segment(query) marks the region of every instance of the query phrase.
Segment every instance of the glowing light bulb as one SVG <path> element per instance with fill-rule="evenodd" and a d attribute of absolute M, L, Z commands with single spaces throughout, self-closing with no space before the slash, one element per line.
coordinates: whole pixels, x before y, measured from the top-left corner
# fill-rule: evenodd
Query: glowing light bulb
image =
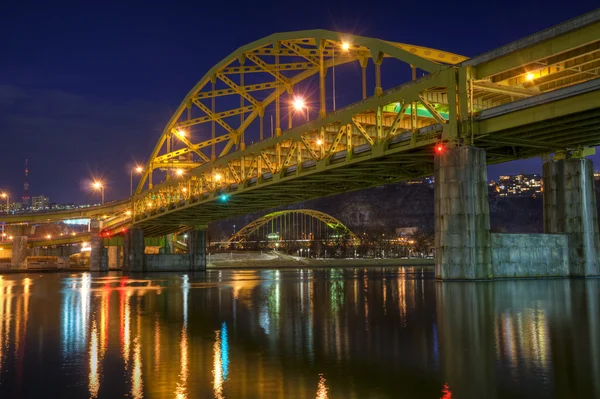
<path fill-rule="evenodd" d="M 526 80 L 531 81 L 534 79 L 534 74 L 532 73 L 527 73 L 526 76 Z"/>
<path fill-rule="evenodd" d="M 341 46 L 344 51 L 348 51 L 350 46 L 351 45 L 347 42 L 342 42 L 342 45 Z"/>
<path fill-rule="evenodd" d="M 293 105 L 295 110 L 299 111 L 305 108 L 305 100 L 301 97 L 296 97 L 294 100 Z"/>

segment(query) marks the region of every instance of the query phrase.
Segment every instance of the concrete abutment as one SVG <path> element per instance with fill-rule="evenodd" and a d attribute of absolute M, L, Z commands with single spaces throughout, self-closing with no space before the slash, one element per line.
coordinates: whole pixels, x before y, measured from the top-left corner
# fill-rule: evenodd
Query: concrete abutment
<path fill-rule="evenodd" d="M 588 277 L 600 275 L 599 260 L 599 254 L 600 246 L 593 164 L 591 160 L 583 158 L 566 158 L 546 161 L 543 165 L 543 173 L 544 229 L 545 233 L 562 233 L 567 235 L 569 240 L 569 276 L 574 277 Z"/>
<path fill-rule="evenodd" d="M 436 278 L 444 281 L 461 280 L 487 280 L 509 278 L 572 277 L 588 277 L 600 275 L 599 260 L 600 243 L 592 161 L 579 158 L 557 159 L 543 163 L 544 194 L 544 234 L 511 234 L 491 233 L 488 196 L 486 155 L 483 149 L 467 146 L 446 149 L 435 157 L 435 202 Z"/>

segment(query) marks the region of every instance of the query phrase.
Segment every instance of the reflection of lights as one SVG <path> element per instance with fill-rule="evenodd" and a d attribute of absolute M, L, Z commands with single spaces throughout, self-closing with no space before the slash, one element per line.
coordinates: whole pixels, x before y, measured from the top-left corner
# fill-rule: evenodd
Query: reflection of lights
<path fill-rule="evenodd" d="M 131 292 L 125 292 L 121 291 L 121 338 L 122 356 L 124 360 L 126 368 L 129 360 L 130 348 L 130 302 Z"/>
<path fill-rule="evenodd" d="M 68 357 L 75 353 L 85 352 L 88 334 L 88 330 L 90 326 L 89 320 L 91 287 L 91 278 L 89 273 L 85 273 L 79 278 L 75 277 L 70 279 L 70 284 L 63 295 L 62 312 L 62 334 L 63 356 Z"/>
<path fill-rule="evenodd" d="M 452 393 L 447 383 L 445 383 L 443 388 L 442 391 L 443 395 L 441 399 L 451 399 L 452 397 Z"/>
<path fill-rule="evenodd" d="M 187 327 L 188 317 L 188 298 L 190 286 L 189 280 L 189 276 L 185 274 L 182 278 L 183 282 L 182 282 L 183 304 L 183 318 L 185 327 Z"/>
<path fill-rule="evenodd" d="M 327 390 L 328 390 L 325 383 L 326 379 L 320 373 L 319 378 L 318 387 L 317 392 L 316 399 L 328 399 Z"/>
<path fill-rule="evenodd" d="M 89 378 L 89 388 L 91 398 L 96 398 L 98 394 L 100 382 L 99 381 L 99 364 L 98 341 L 98 334 L 95 319 L 92 323 L 92 329 L 90 342 L 89 355 L 89 365 L 90 369 Z"/>
<path fill-rule="evenodd" d="M 212 373 L 214 378 L 213 383 L 213 392 L 216 399 L 223 399 L 223 378 L 222 371 L 221 348 L 221 341 L 220 332 L 218 329 L 215 333 L 216 337 L 213 347 L 214 354 L 213 355 L 213 368 Z"/>
<path fill-rule="evenodd" d="M 161 349 L 160 340 L 160 326 L 158 314 L 157 313 L 155 322 L 154 341 L 154 353 L 155 365 L 154 363 L 155 372 L 159 372 L 160 360 Z"/>
<path fill-rule="evenodd" d="M 223 321 L 221 331 L 221 366 L 223 381 L 226 381 L 228 376 L 229 356 L 228 342 L 228 338 L 227 327 L 225 322 Z"/>
<path fill-rule="evenodd" d="M 136 336 L 134 340 L 133 370 L 131 378 L 132 386 L 132 397 L 136 399 L 143 397 L 143 389 L 141 357 L 141 350 L 140 337 Z"/>
<path fill-rule="evenodd" d="M 177 384 L 175 392 L 175 397 L 179 399 L 183 399 L 188 397 L 187 385 L 188 373 L 189 373 L 188 366 L 189 361 L 188 352 L 188 342 L 187 329 L 185 325 L 182 328 L 180 343 L 180 366 L 179 381 Z"/>
<path fill-rule="evenodd" d="M 183 323 L 180 342 L 180 366 L 179 381 L 177 384 L 174 397 L 183 399 L 188 397 L 187 386 L 188 372 L 189 374 L 188 365 L 189 361 L 188 354 L 188 338 L 187 334 L 188 314 L 188 297 L 190 288 L 189 277 L 188 275 L 183 275 L 182 278 L 183 308 Z"/>

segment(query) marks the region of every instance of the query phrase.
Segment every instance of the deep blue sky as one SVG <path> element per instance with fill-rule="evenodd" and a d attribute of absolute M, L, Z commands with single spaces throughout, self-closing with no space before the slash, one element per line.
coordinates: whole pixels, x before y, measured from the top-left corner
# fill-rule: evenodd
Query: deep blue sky
<path fill-rule="evenodd" d="M 31 195 L 46 194 L 54 202 L 91 202 L 95 197 L 86 189 L 90 175 L 101 175 L 110 184 L 106 192 L 107 200 L 125 197 L 129 192 L 129 167 L 134 161 L 144 162 L 155 144 L 164 125 L 185 95 L 207 70 L 239 46 L 276 32 L 321 28 L 347 32 L 447 50 L 468 56 L 473 56 L 592 10 L 598 2 L 591 0 L 574 1 L 556 8 L 547 1 L 461 2 L 441 1 L 437 7 L 432 2 L 275 1 L 271 2 L 201 1 L 179 2 L 130 2 L 126 4 L 97 2 L 33 2 L 22 0 L 4 0 L 0 9 L 0 142 L 2 160 L 0 164 L 0 188 L 21 197 L 24 160 L 29 157 Z M 540 160 L 529 160 L 503 165 L 502 173 L 534 172 L 540 169 Z M 498 165 L 490 168 L 490 179 L 500 172 Z"/>

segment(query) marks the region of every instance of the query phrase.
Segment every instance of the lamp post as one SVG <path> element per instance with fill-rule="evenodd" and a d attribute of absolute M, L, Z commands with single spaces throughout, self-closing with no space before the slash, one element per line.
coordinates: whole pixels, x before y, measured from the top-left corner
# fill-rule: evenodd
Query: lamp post
<path fill-rule="evenodd" d="M 9 197 L 7 193 L 2 193 L 1 196 L 6 199 L 6 213 L 9 214 Z"/>
<path fill-rule="evenodd" d="M 137 166 L 133 169 L 131 169 L 130 174 L 130 196 L 134 195 L 133 194 L 133 173 L 135 172 L 139 174 L 140 173 L 144 170 L 143 169 L 141 166 Z"/>
<path fill-rule="evenodd" d="M 101 193 L 101 204 L 104 205 L 104 187 L 103 183 L 99 181 L 95 181 L 92 186 L 95 190 L 99 190 Z"/>
<path fill-rule="evenodd" d="M 308 122 L 309 118 L 309 108 L 306 104 L 304 98 L 300 97 L 295 97 L 294 101 L 292 105 L 296 111 L 303 111 L 303 109 L 306 109 L 306 119 Z"/>

